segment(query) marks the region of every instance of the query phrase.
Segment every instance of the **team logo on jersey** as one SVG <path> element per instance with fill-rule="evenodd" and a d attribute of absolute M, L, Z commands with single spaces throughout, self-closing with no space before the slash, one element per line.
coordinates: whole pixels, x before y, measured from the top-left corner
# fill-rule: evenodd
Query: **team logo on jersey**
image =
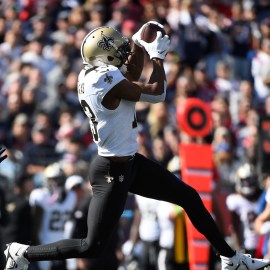
<path fill-rule="evenodd" d="M 107 183 L 111 183 L 114 179 L 114 177 L 113 177 L 108 174 L 109 175 L 105 175 L 105 180 L 106 178 Z"/>
<path fill-rule="evenodd" d="M 119 178 L 119 182 L 123 182 L 124 180 L 124 175 L 120 175 Z"/>
<path fill-rule="evenodd" d="M 103 49 L 104 50 L 108 50 L 108 51 L 113 47 L 112 42 L 113 44 L 114 40 L 112 37 L 108 37 L 103 34 L 101 34 L 102 38 L 102 39 L 98 41 L 97 46 Z"/>
<path fill-rule="evenodd" d="M 105 77 L 104 82 L 106 82 L 110 84 L 111 84 L 113 80 L 113 76 L 110 75 L 109 77 L 107 73 L 106 75 L 106 79 Z"/>

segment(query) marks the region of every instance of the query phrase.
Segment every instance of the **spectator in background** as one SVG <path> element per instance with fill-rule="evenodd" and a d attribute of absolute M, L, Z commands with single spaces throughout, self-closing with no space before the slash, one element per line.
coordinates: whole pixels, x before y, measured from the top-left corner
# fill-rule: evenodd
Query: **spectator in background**
<path fill-rule="evenodd" d="M 157 21 L 158 23 L 159 19 L 157 11 L 157 7 L 155 3 L 147 2 L 144 6 L 142 17 L 142 22 L 153 21 Z"/>
<path fill-rule="evenodd" d="M 84 28 L 84 26 L 87 21 L 87 17 L 84 8 L 80 6 L 75 6 L 77 7 L 72 8 L 69 15 L 69 21 L 70 29 L 71 33 L 74 33 L 78 31 L 79 29 Z"/>
<path fill-rule="evenodd" d="M 51 43 L 50 35 L 50 31 L 49 24 L 50 18 L 49 14 L 46 14 L 47 12 L 47 10 L 44 12 L 45 14 L 38 14 L 38 13 L 30 19 L 31 26 L 31 30 L 25 37 L 27 41 L 31 43 L 32 41 L 37 40 L 38 40 L 45 46 Z"/>
<path fill-rule="evenodd" d="M 22 44 L 18 41 L 20 41 L 20 36 L 19 36 L 12 30 L 10 30 L 5 33 L 5 38 L 3 43 L 1 43 L 0 48 L 0 53 L 1 57 L 7 57 L 9 61 L 15 60 L 15 59 L 20 57 L 22 53 L 23 49 Z"/>
<path fill-rule="evenodd" d="M 29 119 L 34 115 L 37 109 L 37 92 L 35 88 L 30 84 L 26 84 L 22 89 L 21 97 L 22 99 L 22 112 L 26 114 Z"/>
<path fill-rule="evenodd" d="M 45 101 L 43 103 L 43 107 L 46 111 L 52 113 L 50 114 L 58 113 L 64 105 L 66 105 L 65 98 L 63 101 L 61 94 L 58 90 L 59 85 L 65 82 L 66 74 L 70 65 L 68 62 L 68 57 L 66 56 L 67 50 L 66 44 L 63 44 L 63 42 L 55 42 L 51 47 L 47 47 L 45 59 L 46 58 L 51 69 L 46 73 L 44 75 L 44 79 L 46 82 L 47 87 L 46 88 L 46 92 L 47 96 Z M 61 102 L 59 102 L 59 99 L 62 99 Z"/>
<path fill-rule="evenodd" d="M 69 136 L 66 141 L 65 149 L 63 153 L 59 162 L 62 164 L 62 167 L 64 171 L 67 176 L 74 174 L 79 174 L 85 177 L 88 177 L 89 169 L 87 165 L 90 160 L 95 156 L 96 151 L 89 151 L 85 148 L 81 139 L 77 134 L 72 135 L 74 136 Z"/>
<path fill-rule="evenodd" d="M 205 102 L 209 104 L 213 101 L 214 98 L 217 93 L 217 89 L 212 79 L 211 81 L 206 71 L 206 66 L 205 62 L 200 62 L 195 66 L 194 73 L 194 80 L 196 85 L 197 91 L 197 97 Z"/>
<path fill-rule="evenodd" d="M 194 69 L 196 65 L 203 56 L 204 54 L 203 40 L 204 34 L 198 22 L 198 18 L 199 16 L 195 8 L 195 3 L 192 1 L 182 1 L 181 6 L 180 17 L 179 26 L 178 24 L 179 30 L 179 35 L 180 35 L 179 39 L 180 45 L 183 50 L 182 55 L 179 56 L 185 64 L 192 69 Z"/>
<path fill-rule="evenodd" d="M 239 107 L 242 100 L 246 100 L 250 105 L 251 107 L 256 108 L 257 103 L 255 98 L 254 93 L 253 85 L 251 81 L 243 80 L 242 79 L 239 83 L 239 89 L 234 89 L 237 91 L 232 91 L 230 95 L 229 104 L 230 113 L 232 117 L 232 124 L 234 128 L 242 125 L 243 118 L 241 110 L 239 112 Z"/>
<path fill-rule="evenodd" d="M 172 157 L 172 154 L 167 144 L 166 144 L 164 139 L 163 136 L 158 136 L 152 139 L 152 148 L 153 160 L 154 160 L 166 168 L 168 164 Z"/>
<path fill-rule="evenodd" d="M 24 152 L 24 157 L 23 161 L 25 168 L 26 172 L 34 175 L 34 180 L 37 186 L 42 184 L 42 174 L 44 169 L 50 164 L 59 159 L 59 158 L 55 150 L 55 142 L 51 138 L 51 130 L 49 126 L 42 124 L 36 123 L 31 130 L 31 134 L 32 142 L 28 144 Z"/>
<path fill-rule="evenodd" d="M 213 80 L 216 78 L 216 69 L 217 63 L 221 61 L 225 61 L 226 55 L 226 51 L 228 46 L 228 42 L 226 37 L 222 31 L 223 25 L 223 16 L 216 9 L 208 7 L 208 11 L 206 14 L 208 20 L 206 24 L 208 28 L 204 31 L 204 35 L 206 42 L 204 55 L 200 57 L 205 58 L 206 62 L 207 72 L 210 79 Z"/>
<path fill-rule="evenodd" d="M 0 166 L 0 176 L 1 180 L 0 182 L 0 186 L 2 186 L 7 193 L 11 191 L 13 188 L 15 184 L 15 179 L 24 172 L 24 168 L 22 165 L 20 152 L 19 154 L 15 151 L 12 149 L 6 149 L 6 154 L 7 156 L 5 160 L 5 166 Z"/>
<path fill-rule="evenodd" d="M 264 39 L 269 39 L 270 37 L 270 19 L 268 18 L 266 18 L 262 20 L 259 25 L 259 28 L 261 36 L 260 40 L 262 41 Z"/>
<path fill-rule="evenodd" d="M 176 89 L 174 101 L 174 105 L 177 107 L 178 106 L 182 106 L 182 105 L 186 100 L 188 98 L 196 97 L 197 95 L 197 90 L 195 82 L 194 83 L 192 75 L 191 77 L 187 75 L 182 74 L 177 78 L 176 85 Z"/>
<path fill-rule="evenodd" d="M 26 63 L 30 63 L 40 71 L 41 73 L 40 75 L 43 80 L 45 75 L 49 70 L 49 65 L 48 60 L 44 57 L 43 52 L 45 45 L 42 41 L 42 40 L 38 38 L 34 38 L 26 45 L 22 54 L 21 57 L 22 62 Z M 31 73 L 28 75 L 31 76 Z"/>
<path fill-rule="evenodd" d="M 11 128 L 13 122 L 17 114 L 18 115 L 22 110 L 22 108 L 23 106 L 21 97 L 20 92 L 18 93 L 12 93 L 8 95 L 7 100 L 7 112 L 6 119 L 5 119 L 9 128 Z"/>
<path fill-rule="evenodd" d="M 124 5 L 114 5 L 116 6 L 112 6 L 112 15 L 111 17 L 106 24 L 107 26 L 112 27 L 118 30 L 119 31 L 121 30 L 121 26 L 123 22 L 127 19 L 128 19 L 128 10 L 126 6 Z"/>
<path fill-rule="evenodd" d="M 137 22 L 133 20 L 127 19 L 126 20 L 122 22 L 121 29 L 122 34 L 128 38 L 131 39 L 134 32 L 136 32 L 136 30 L 138 27 Z"/>
<path fill-rule="evenodd" d="M 151 104 L 150 107 L 147 119 L 147 121 L 149 128 L 149 132 L 152 139 L 159 136 L 163 136 L 163 130 L 168 123 L 169 125 L 169 113 L 167 104 L 164 102 L 160 102 L 162 103 Z"/>
<path fill-rule="evenodd" d="M 67 11 L 63 10 L 58 12 L 55 23 L 55 29 L 51 32 L 50 37 L 52 41 L 53 42 L 64 43 L 64 44 L 68 43 L 69 39 L 69 33 L 70 35 L 69 28 L 69 24 L 68 20 L 70 12 L 66 10 Z"/>
<path fill-rule="evenodd" d="M 231 134 L 229 130 L 225 127 L 218 127 L 214 132 L 212 144 L 213 148 L 213 153 L 214 165 L 217 171 L 220 187 L 222 189 L 226 190 L 230 193 L 234 191 L 235 181 L 234 177 L 237 167 L 238 169 L 239 164 L 234 158 L 233 148 Z"/>
<path fill-rule="evenodd" d="M 171 156 L 167 164 L 167 168 L 171 171 L 174 172 L 177 170 L 175 169 L 176 167 L 179 172 L 180 170 L 180 163 L 179 148 L 180 138 L 178 130 L 171 126 L 166 126 L 168 127 L 164 128 L 164 141 L 168 148 Z"/>
<path fill-rule="evenodd" d="M 64 109 L 60 111 L 58 119 L 58 126 L 56 130 L 55 136 L 57 140 L 56 149 L 57 152 L 63 154 L 66 150 L 66 145 L 69 138 L 76 134 L 76 127 L 77 129 L 79 124 L 80 123 L 76 122 L 73 110 L 69 109 Z"/>
<path fill-rule="evenodd" d="M 232 126 L 232 116 L 231 116 L 229 107 L 230 105 L 228 98 L 224 95 L 220 94 L 217 94 L 214 98 L 211 104 L 211 108 L 213 112 L 215 112 L 220 115 L 220 118 L 222 125 L 223 126 L 231 130 Z"/>
<path fill-rule="evenodd" d="M 214 81 L 214 84 L 217 90 L 217 93 L 226 96 L 230 101 L 230 96 L 231 96 L 233 92 L 237 91 L 238 88 L 239 90 L 239 82 L 232 77 L 231 70 L 229 64 L 224 61 L 218 61 L 216 64 L 216 77 Z"/>
<path fill-rule="evenodd" d="M 105 9 L 103 5 L 96 5 L 90 10 L 89 11 L 89 19 L 85 24 L 86 29 L 89 31 L 89 32 L 98 27 L 100 27 L 104 25 L 105 17 Z"/>
<path fill-rule="evenodd" d="M 181 1 L 179 0 L 169 0 L 168 3 L 167 14 L 166 19 L 174 32 L 176 32 L 178 29 L 178 24 L 181 17 L 181 11 L 180 7 Z"/>
<path fill-rule="evenodd" d="M 251 163 L 255 166 L 259 160 L 257 156 L 259 143 L 259 131 L 258 133 L 259 117 L 258 112 L 252 108 L 249 108 L 246 113 L 245 125 L 238 129 L 237 132 L 237 139 L 235 147 L 236 151 L 236 154 L 237 158 L 243 162 L 246 161 Z"/>
<path fill-rule="evenodd" d="M 270 38 L 266 38 L 261 41 L 261 43 L 260 48 L 253 59 L 252 60 L 251 65 L 252 65 L 251 69 L 252 75 L 254 79 L 254 87 L 256 95 L 260 104 L 263 103 L 264 100 L 269 93 L 270 89 L 269 87 L 270 67 Z"/>
<path fill-rule="evenodd" d="M 250 23 L 246 17 L 246 13 L 243 6 L 241 2 L 233 2 L 231 8 L 232 16 L 231 21 L 231 25 L 229 25 L 228 30 L 230 37 L 231 45 L 230 43 L 231 48 L 231 52 L 233 63 L 233 67 L 232 74 L 234 79 L 245 80 L 249 79 L 250 72 L 249 71 L 248 53 L 252 48 L 252 32 Z"/>
<path fill-rule="evenodd" d="M 12 149 L 14 153 L 17 152 L 17 154 L 23 157 L 24 153 L 24 151 L 26 148 L 29 142 L 30 138 L 30 123 L 27 115 L 23 113 L 19 113 L 15 118 L 12 124 L 12 128 L 11 129 L 7 135 L 7 137 L 5 141 L 5 146 L 6 144 L 7 148 Z"/>

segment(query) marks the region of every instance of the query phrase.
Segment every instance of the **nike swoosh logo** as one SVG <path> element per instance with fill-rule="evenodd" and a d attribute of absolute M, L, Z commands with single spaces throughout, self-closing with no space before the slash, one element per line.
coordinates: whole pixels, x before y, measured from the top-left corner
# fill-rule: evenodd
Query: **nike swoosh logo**
<path fill-rule="evenodd" d="M 17 253 L 19 252 L 21 248 L 18 248 L 20 249 L 16 251 L 15 256 L 21 256 Z"/>
<path fill-rule="evenodd" d="M 159 54 L 163 54 L 166 50 L 166 49 L 162 51 L 159 51 Z"/>
<path fill-rule="evenodd" d="M 232 263 L 226 263 L 226 265 L 231 266 L 235 265 Z"/>

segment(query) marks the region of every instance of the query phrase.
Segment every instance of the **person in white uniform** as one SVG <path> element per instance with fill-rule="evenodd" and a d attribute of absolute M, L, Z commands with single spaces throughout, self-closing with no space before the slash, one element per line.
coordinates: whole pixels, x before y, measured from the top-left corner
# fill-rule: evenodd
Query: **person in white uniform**
<path fill-rule="evenodd" d="M 69 219 L 76 205 L 76 194 L 71 191 L 66 191 L 64 187 L 66 179 L 66 177 L 59 163 L 53 163 L 46 167 L 44 171 L 45 181 L 44 187 L 38 188 L 33 190 L 30 195 L 29 200 L 30 205 L 34 214 L 35 234 L 36 242 L 40 244 L 46 244 L 56 240 L 60 240 L 64 238 L 65 226 L 66 223 Z M 38 261 L 39 270 L 60 269 L 66 269 L 66 265 L 65 261 L 58 261 Z"/>
<path fill-rule="evenodd" d="M 139 258 L 139 265 L 141 270 L 157 270 L 157 262 L 159 250 L 160 227 L 158 222 L 157 209 L 160 201 L 138 195 L 134 195 L 136 200 L 139 212 L 140 218 L 138 233 L 139 238 L 142 243 L 142 249 Z"/>
<path fill-rule="evenodd" d="M 235 236 L 236 242 L 236 246 L 238 250 L 243 250 L 247 253 L 254 255 L 257 249 L 259 244 L 259 240 L 258 235 L 255 231 L 254 226 L 254 222 L 256 218 L 256 213 L 258 206 L 258 202 L 261 191 L 260 192 L 258 178 L 255 168 L 250 163 L 245 163 L 239 167 L 236 173 L 236 184 L 235 186 L 236 192 L 229 195 L 226 199 L 226 203 L 227 207 L 231 213 L 232 221 L 232 232 Z"/>
<path fill-rule="evenodd" d="M 89 177 L 93 190 L 93 196 L 89 207 L 88 228 L 87 235 L 82 239 L 65 239 L 45 245 L 30 246 L 17 243 L 10 243 L 5 252 L 7 262 L 6 269 L 26 270 L 30 261 L 51 260 L 84 257 L 98 257 L 107 245 L 114 229 L 123 211 L 126 199 L 129 192 L 153 199 L 166 201 L 181 206 L 186 212 L 191 221 L 198 231 L 205 235 L 221 257 L 222 269 L 239 269 L 243 268 L 251 270 L 262 268 L 270 264 L 269 260 L 254 259 L 233 250 L 224 239 L 211 215 L 205 207 L 197 191 L 178 178 L 161 165 L 137 153 L 137 139 L 138 129 L 135 108 L 136 102 L 141 101 L 152 103 L 163 102 L 166 96 L 166 78 L 163 63 L 165 57 L 170 47 L 170 38 L 158 31 L 156 38 L 153 42 L 147 43 L 140 38 L 144 25 L 132 36 L 133 44 L 131 50 L 129 40 L 113 28 L 105 26 L 97 28 L 88 33 L 81 44 L 81 53 L 84 65 L 78 77 L 78 97 L 84 111 L 89 120 L 94 140 L 98 147 L 98 154 L 91 164 Z M 139 82 L 144 64 L 144 51 L 148 54 L 152 63 L 153 69 L 148 82 Z"/>

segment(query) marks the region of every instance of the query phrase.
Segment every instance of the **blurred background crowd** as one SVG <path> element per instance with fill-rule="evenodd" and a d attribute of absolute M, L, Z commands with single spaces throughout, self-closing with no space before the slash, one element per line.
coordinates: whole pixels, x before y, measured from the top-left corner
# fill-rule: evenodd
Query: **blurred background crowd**
<path fill-rule="evenodd" d="M 7 149 L 8 158 L 0 166 L 0 239 L 1 249 L 11 241 L 34 244 L 45 243 L 66 237 L 84 237 L 88 204 L 91 199 L 91 187 L 88 181 L 88 166 L 96 152 L 88 122 L 77 99 L 77 77 L 82 65 L 80 50 L 81 43 L 85 35 L 94 28 L 105 25 L 114 27 L 130 39 L 143 23 L 153 19 L 164 25 L 166 32 L 171 37 L 171 46 L 164 63 L 167 79 L 167 97 L 165 102 L 152 105 L 141 102 L 136 107 L 139 126 L 139 152 L 157 161 L 177 175 L 181 175 L 181 156 L 178 143 L 207 143 L 213 146 L 214 179 L 215 187 L 213 196 L 216 208 L 215 215 L 221 230 L 236 249 L 245 250 L 262 257 L 268 256 L 268 246 L 267 235 L 263 237 L 254 231 L 253 222 L 258 214 L 267 204 L 265 194 L 269 185 L 270 155 L 270 2 L 266 0 L 133 0 L 1 0 L 0 5 L 0 144 Z M 177 259 L 175 252 L 176 219 L 183 215 L 181 208 L 130 194 L 126 207 L 110 245 L 101 260 L 96 261 L 79 259 L 62 262 L 30 264 L 34 270 L 65 269 L 69 270 L 118 269 L 156 270 L 167 269 L 188 269 L 188 259 Z M 192 138 L 178 127 L 175 110 L 190 98 L 200 98 L 210 107 L 213 124 L 211 133 L 203 138 Z M 250 203 L 246 217 L 240 216 L 248 206 L 241 209 L 230 196 L 239 194 Z M 140 80 L 148 81 L 152 68 L 149 58 L 145 54 L 145 66 Z M 243 177 L 251 193 L 243 195 L 240 170 L 244 166 L 249 166 Z M 180 249 L 184 250 L 184 242 L 180 242 Z M 239 217 L 238 226 L 233 217 Z M 209 269 L 217 267 L 214 261 Z M 1 251 L 1 268 L 4 259 Z M 244 229 L 246 225 L 249 229 L 248 234 Z"/>

